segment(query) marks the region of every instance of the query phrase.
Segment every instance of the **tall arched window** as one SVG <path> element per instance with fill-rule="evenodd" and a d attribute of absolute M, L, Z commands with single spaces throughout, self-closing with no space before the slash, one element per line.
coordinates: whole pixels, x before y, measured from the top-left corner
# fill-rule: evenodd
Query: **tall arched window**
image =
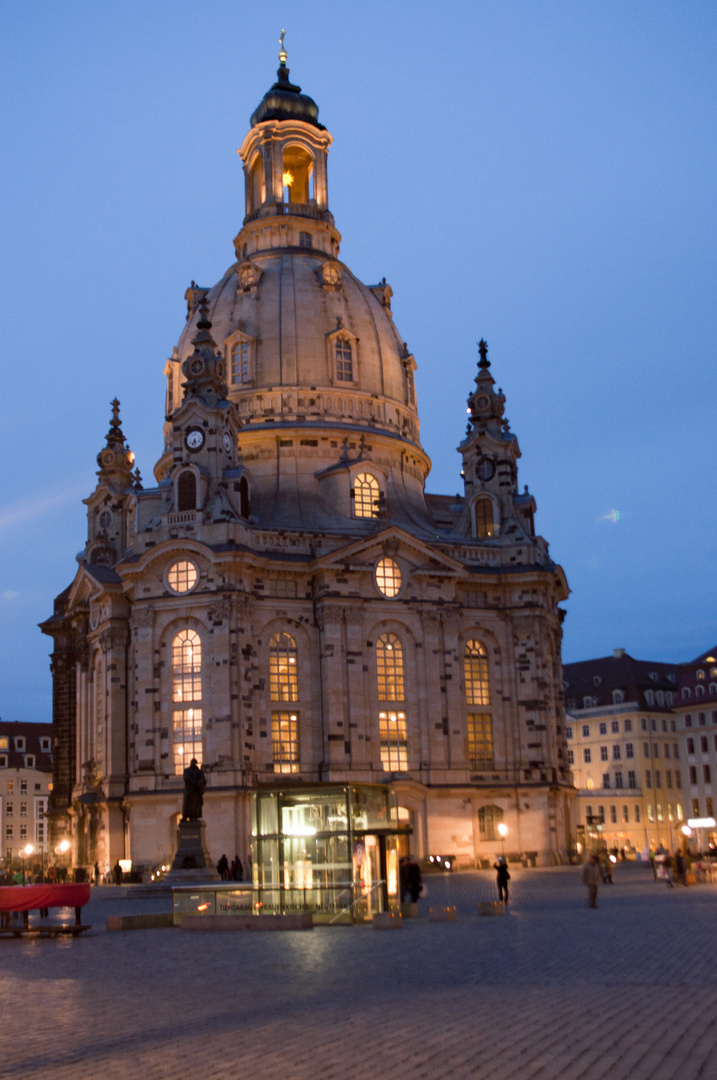
<path fill-rule="evenodd" d="M 196 478 L 194 474 L 191 470 L 184 470 L 179 476 L 177 483 L 177 509 L 179 512 L 192 510 L 196 510 Z"/>
<path fill-rule="evenodd" d="M 497 826 L 503 819 L 503 810 L 499 807 L 495 805 L 488 805 L 480 808 L 478 812 L 479 830 L 481 840 L 492 841 L 496 839 Z"/>
<path fill-rule="evenodd" d="M 379 636 L 376 645 L 377 696 L 379 703 L 379 730 L 381 763 L 386 772 L 404 771 L 408 770 L 408 757 L 403 649 L 400 639 L 392 633 L 386 633 Z M 382 707 L 384 702 L 394 704 L 398 707 L 391 709 Z"/>
<path fill-rule="evenodd" d="M 306 204 L 313 198 L 313 160 L 311 156 L 303 147 L 295 146 L 287 146 L 283 154 L 283 202 Z"/>
<path fill-rule="evenodd" d="M 293 702 L 298 700 L 298 678 L 297 647 L 296 640 L 289 633 L 283 632 L 271 637 L 269 649 L 270 667 L 270 695 L 272 701 L 286 701 Z"/>
<path fill-rule="evenodd" d="M 298 702 L 298 656 L 297 643 L 293 636 L 285 632 L 272 635 L 269 646 L 270 696 L 272 702 Z M 300 769 L 299 740 L 299 717 L 297 712 L 292 710 L 276 710 L 271 713 L 272 731 L 272 754 L 274 773 L 297 773 Z"/>
<path fill-rule="evenodd" d="M 476 501 L 475 508 L 476 536 L 479 538 L 486 538 L 493 537 L 496 533 L 495 526 L 492 501 L 487 498 L 481 498 Z"/>
<path fill-rule="evenodd" d="M 94 695 L 95 699 L 94 710 L 94 723 L 91 728 L 90 737 L 90 744 L 88 748 L 88 758 L 94 761 L 96 774 L 102 775 L 102 753 L 105 711 L 105 692 L 104 671 L 101 658 L 98 658 L 94 672 Z"/>
<path fill-rule="evenodd" d="M 464 681 L 467 712 L 468 755 L 471 768 L 494 768 L 494 754 L 492 724 L 492 717 L 490 709 L 490 688 L 487 652 L 481 642 L 474 639 L 467 642 L 464 654 Z M 480 711 L 474 711 L 475 706 L 482 707 Z"/>
<path fill-rule="evenodd" d="M 378 517 L 379 489 L 378 480 L 370 473 L 360 473 L 355 478 L 352 489 L 354 508 L 354 516 L 358 518 L 365 518 Z"/>
<path fill-rule="evenodd" d="M 194 630 L 186 629 L 178 633 L 172 641 L 173 753 L 175 774 L 181 774 L 194 757 L 201 764 L 203 756 L 202 741 L 202 652 L 200 636 Z"/>

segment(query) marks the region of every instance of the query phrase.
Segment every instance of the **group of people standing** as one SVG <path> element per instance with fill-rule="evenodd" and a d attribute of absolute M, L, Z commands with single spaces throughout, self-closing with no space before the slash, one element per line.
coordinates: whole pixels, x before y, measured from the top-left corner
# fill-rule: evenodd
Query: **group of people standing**
<path fill-rule="evenodd" d="M 239 881 L 243 881 L 243 865 L 238 855 L 229 863 L 226 855 L 224 853 L 217 863 L 216 868 L 223 880 Z"/>

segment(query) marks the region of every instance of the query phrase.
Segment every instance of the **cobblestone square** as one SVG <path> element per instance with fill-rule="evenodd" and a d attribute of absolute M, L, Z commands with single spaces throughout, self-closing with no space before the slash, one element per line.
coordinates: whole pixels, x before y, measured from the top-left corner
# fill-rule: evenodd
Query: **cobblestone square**
<path fill-rule="evenodd" d="M 371 927 L 318 927 L 309 933 L 191 933 L 166 929 L 107 934 L 106 915 L 169 909 L 167 899 L 130 899 L 132 890 L 96 889 L 85 913 L 94 930 L 79 940 L 2 940 L 2 1046 L 0 1076 L 26 1080 L 203 1078 L 252 1077 L 269 1080 L 474 1077 L 489 1080 L 623 1080 L 714 1080 L 717 1076 L 717 886 L 666 889 L 647 869 L 619 866 L 614 885 L 601 887 L 596 912 L 588 909 L 579 869 L 512 870 L 510 918 L 478 918 L 475 903 L 496 898 L 493 874 L 486 872 L 429 877 L 420 919 L 408 921 L 399 933 L 378 932 Z M 456 904 L 456 923 L 428 923 L 428 907 Z"/>

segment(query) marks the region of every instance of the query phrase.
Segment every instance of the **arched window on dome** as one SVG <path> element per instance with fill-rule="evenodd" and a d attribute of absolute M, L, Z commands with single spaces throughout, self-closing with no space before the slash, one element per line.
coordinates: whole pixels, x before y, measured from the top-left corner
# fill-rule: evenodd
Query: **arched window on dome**
<path fill-rule="evenodd" d="M 468 755 L 471 768 L 484 769 L 494 767 L 494 755 L 491 700 L 487 651 L 482 643 L 473 639 L 466 643 L 463 663 L 464 689 L 467 712 L 467 727 Z"/>
<path fill-rule="evenodd" d="M 379 516 L 379 501 L 380 493 L 378 480 L 371 473 L 360 473 L 355 477 L 352 488 L 353 510 L 354 518 L 371 518 Z"/>
<path fill-rule="evenodd" d="M 488 498 L 479 498 L 476 502 L 474 507 L 476 536 L 479 538 L 487 538 L 495 536 L 496 532 L 494 517 L 494 509 L 492 501 Z"/>
<path fill-rule="evenodd" d="M 187 469 L 180 473 L 177 482 L 177 512 L 195 510 L 197 505 L 197 486 L 195 474 L 191 470 Z"/>
<path fill-rule="evenodd" d="M 283 166 L 282 173 L 283 203 L 288 204 L 305 204 L 313 200 L 313 158 L 302 146 L 290 145 L 284 149 L 282 162 Z"/>
<path fill-rule="evenodd" d="M 181 774 L 194 757 L 201 766 L 203 754 L 202 737 L 202 648 L 199 634 L 190 628 L 179 632 L 173 639 L 171 649 L 172 673 L 172 686 L 173 754 L 175 774 Z"/>
<path fill-rule="evenodd" d="M 400 640 L 393 632 L 380 635 L 376 643 L 377 698 L 379 703 L 379 730 L 381 763 L 386 772 L 408 771 L 408 755 L 403 648 Z"/>

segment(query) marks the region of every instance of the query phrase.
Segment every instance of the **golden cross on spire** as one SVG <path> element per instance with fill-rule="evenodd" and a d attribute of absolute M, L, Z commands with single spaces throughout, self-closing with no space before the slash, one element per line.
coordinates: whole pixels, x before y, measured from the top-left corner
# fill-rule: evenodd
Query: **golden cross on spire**
<path fill-rule="evenodd" d="M 282 29 L 279 41 L 280 41 L 279 61 L 281 65 L 286 65 L 287 55 L 286 51 L 284 47 L 284 40 L 286 31 Z"/>

